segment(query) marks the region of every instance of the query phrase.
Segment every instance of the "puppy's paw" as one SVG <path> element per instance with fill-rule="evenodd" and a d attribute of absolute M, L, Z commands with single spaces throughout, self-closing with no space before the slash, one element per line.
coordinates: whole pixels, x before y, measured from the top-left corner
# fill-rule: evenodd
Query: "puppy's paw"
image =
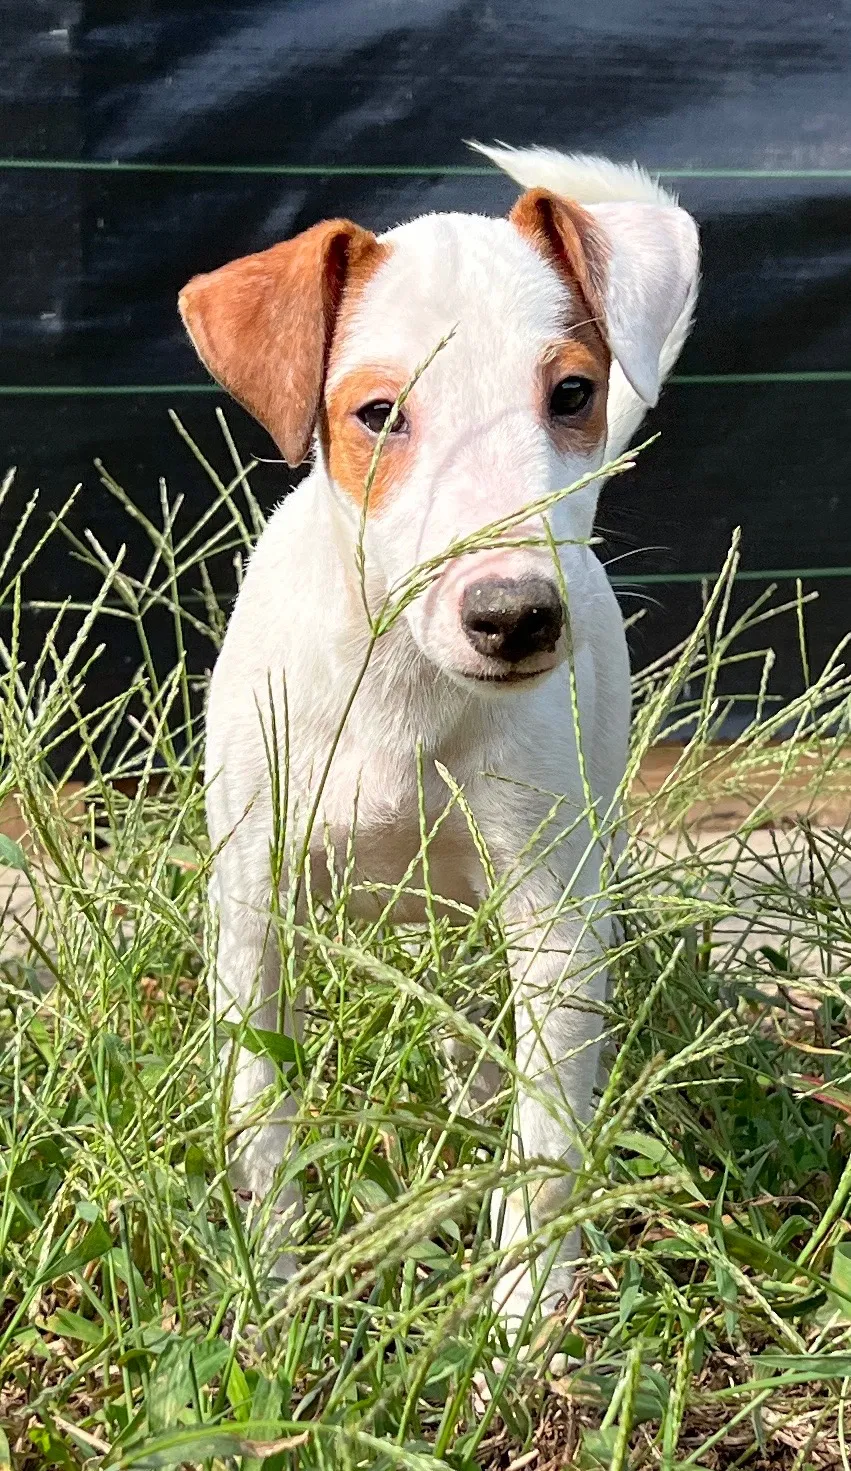
<path fill-rule="evenodd" d="M 557 1342 L 562 1335 L 563 1325 L 558 1319 L 552 1318 L 540 1326 L 532 1341 L 521 1345 L 513 1355 L 515 1374 L 529 1380 L 558 1380 L 564 1378 L 570 1370 L 577 1367 L 582 1361 L 562 1351 L 550 1352 L 547 1345 L 549 1339 L 554 1338 Z M 473 1409 L 480 1418 L 493 1397 L 492 1385 L 493 1377 L 501 1378 L 509 1361 L 496 1355 L 490 1362 L 490 1376 L 480 1369 L 473 1377 Z"/>
<path fill-rule="evenodd" d="M 538 1261 L 532 1265 L 526 1262 L 505 1272 L 497 1281 L 494 1291 L 494 1302 L 500 1313 L 509 1343 L 515 1343 L 526 1318 L 530 1313 L 527 1335 L 536 1339 L 540 1336 L 542 1319 L 545 1325 L 563 1301 L 571 1295 L 574 1283 L 574 1268 L 572 1263 L 557 1263 L 551 1267 L 545 1281 L 541 1284 L 542 1263 Z"/>

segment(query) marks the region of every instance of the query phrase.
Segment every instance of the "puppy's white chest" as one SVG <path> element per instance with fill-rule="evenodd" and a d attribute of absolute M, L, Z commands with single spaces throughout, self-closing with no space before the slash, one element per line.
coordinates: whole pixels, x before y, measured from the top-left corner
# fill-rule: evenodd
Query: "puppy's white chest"
<path fill-rule="evenodd" d="M 356 917 L 373 918 L 391 904 L 396 922 L 418 923 L 427 916 L 426 890 L 442 912 L 463 922 L 461 908 L 472 909 L 481 901 L 484 877 L 466 817 L 434 770 L 418 780 L 413 756 L 409 779 L 393 781 L 389 771 L 378 768 L 345 793 L 338 788 L 324 806 L 322 832 L 317 832 L 311 844 L 312 887 L 325 897 L 330 893 L 332 869 L 338 877 L 348 869 L 353 887 L 350 910 Z"/>

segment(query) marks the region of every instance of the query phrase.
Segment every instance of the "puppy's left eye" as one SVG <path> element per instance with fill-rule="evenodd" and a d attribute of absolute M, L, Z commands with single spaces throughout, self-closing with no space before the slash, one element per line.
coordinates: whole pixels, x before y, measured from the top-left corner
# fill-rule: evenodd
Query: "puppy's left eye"
<path fill-rule="evenodd" d="M 577 376 L 571 376 L 562 380 L 552 391 L 549 403 L 550 416 L 556 419 L 570 417 L 579 413 L 589 402 L 594 391 L 594 383 L 589 379 Z"/>
<path fill-rule="evenodd" d="M 366 404 L 358 410 L 356 415 L 361 422 L 370 432 L 377 435 L 384 427 L 392 411 L 393 405 L 389 400 L 376 400 Z M 401 432 L 407 427 L 404 415 L 399 413 L 390 431 L 391 434 Z"/>

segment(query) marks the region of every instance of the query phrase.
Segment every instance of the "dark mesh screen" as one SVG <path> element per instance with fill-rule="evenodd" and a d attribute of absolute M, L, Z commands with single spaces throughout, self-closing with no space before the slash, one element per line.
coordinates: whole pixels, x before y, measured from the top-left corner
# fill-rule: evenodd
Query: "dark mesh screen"
<path fill-rule="evenodd" d="M 0 49 L 4 289 L 0 298 L 3 461 L 19 465 L 17 487 L 0 514 L 4 545 L 33 486 L 40 485 L 42 519 L 82 481 L 70 527 L 93 526 L 106 548 L 127 540 L 130 560 L 146 553 L 126 516 L 100 485 L 92 463 L 97 455 L 144 510 L 159 511 L 159 475 L 185 497 L 186 519 L 209 500 L 208 483 L 167 420 L 170 405 L 219 464 L 228 463 L 213 413 L 223 397 L 210 389 L 176 318 L 176 291 L 189 276 L 336 214 L 379 229 L 429 209 L 505 210 L 517 191 L 463 147 L 466 136 L 596 151 L 662 171 L 703 226 L 704 286 L 695 333 L 649 426 L 663 433 L 634 472 L 604 493 L 600 518 L 618 578 L 629 579 L 627 609 L 649 593 L 648 612 L 631 636 L 638 663 L 681 638 L 700 603 L 700 575 L 718 569 L 735 524 L 744 529 L 745 598 L 765 574 L 801 575 L 822 594 L 810 616 L 810 654 L 816 667 L 849 624 L 851 419 L 851 28 L 845 8 L 737 0 L 605 0 L 580 8 L 554 0 L 369 0 L 140 1 L 132 6 L 82 0 L 4 0 Z M 35 600 L 90 597 L 91 579 L 62 541 L 50 545 L 27 589 Z M 133 631 L 118 624 L 91 677 L 101 695 L 120 684 L 139 658 Z M 772 634 L 779 656 L 772 689 L 787 698 L 801 681 L 797 630 L 791 617 Z M 228 416 L 244 452 L 275 455 L 262 432 L 233 407 Z M 260 468 L 254 486 L 269 505 L 290 485 L 284 467 Z M 155 652 L 166 663 L 173 653 L 166 619 Z M 35 648 L 44 614 L 27 621 L 27 640 Z"/>

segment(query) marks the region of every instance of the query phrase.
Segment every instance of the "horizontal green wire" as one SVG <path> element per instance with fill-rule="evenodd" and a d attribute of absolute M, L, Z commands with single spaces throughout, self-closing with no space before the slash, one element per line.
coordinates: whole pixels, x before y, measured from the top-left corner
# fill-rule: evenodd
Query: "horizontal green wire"
<path fill-rule="evenodd" d="M 166 384 L 161 383 L 143 384 L 106 384 L 6 385 L 0 384 L 0 396 L 74 396 L 167 395 L 225 393 L 216 383 L 202 383 Z"/>
<path fill-rule="evenodd" d="M 110 396 L 208 394 L 225 393 L 216 383 L 153 383 L 149 384 L 75 384 L 37 385 L 0 384 L 0 396 Z M 673 375 L 666 381 L 675 386 L 720 386 L 724 385 L 851 382 L 851 370 L 785 371 L 783 372 Z"/>
<path fill-rule="evenodd" d="M 768 570 L 757 569 L 737 570 L 735 581 L 766 582 L 794 579 L 806 580 L 845 577 L 851 577 L 851 567 L 835 567 L 778 569 Z M 714 583 L 718 576 L 718 572 L 683 572 L 679 573 L 658 573 L 621 575 L 613 573 L 612 580 L 616 587 L 623 585 L 656 585 Z"/>
<path fill-rule="evenodd" d="M 305 177 L 386 176 L 390 177 L 489 176 L 499 171 L 490 166 L 466 165 L 333 165 L 247 164 L 158 162 L 142 160 L 89 160 L 30 158 L 0 158 L 0 168 L 30 170 L 63 170 L 87 172 L 135 172 L 185 174 L 259 175 Z M 851 169 L 800 169 L 650 168 L 650 172 L 660 178 L 723 179 L 851 179 Z"/>
<path fill-rule="evenodd" d="M 720 384 L 803 383 L 851 382 L 851 370 L 804 370 L 757 373 L 705 374 L 686 374 L 672 375 L 666 383 L 684 386 L 694 386 Z"/>

